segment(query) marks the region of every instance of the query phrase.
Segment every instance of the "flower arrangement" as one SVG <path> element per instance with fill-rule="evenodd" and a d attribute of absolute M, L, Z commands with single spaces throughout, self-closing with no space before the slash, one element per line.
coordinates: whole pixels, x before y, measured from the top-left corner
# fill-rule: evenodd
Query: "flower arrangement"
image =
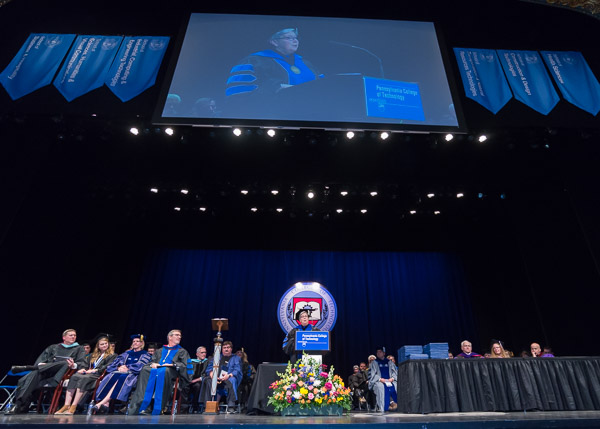
<path fill-rule="evenodd" d="M 285 373 L 276 373 L 281 378 L 273 383 L 268 387 L 274 391 L 269 397 L 268 404 L 273 406 L 276 411 L 282 411 L 289 407 L 298 407 L 302 409 L 316 409 L 336 406 L 350 411 L 352 402 L 349 388 L 345 387 L 342 378 L 334 374 L 333 365 L 327 373 L 327 366 L 319 364 L 314 358 L 305 355 L 294 366 L 289 361 Z"/>

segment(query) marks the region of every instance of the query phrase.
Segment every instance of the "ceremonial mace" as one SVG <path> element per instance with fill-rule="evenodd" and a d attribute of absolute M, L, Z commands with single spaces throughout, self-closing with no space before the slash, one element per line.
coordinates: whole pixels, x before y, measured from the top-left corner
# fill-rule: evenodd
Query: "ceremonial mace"
<path fill-rule="evenodd" d="M 224 318 L 215 318 L 211 320 L 212 324 L 212 330 L 218 331 L 217 336 L 214 340 L 213 366 L 212 373 L 211 393 L 212 401 L 207 401 L 205 405 L 205 410 L 204 414 L 219 414 L 219 409 L 218 402 L 216 399 L 217 386 L 220 373 L 221 350 L 223 341 L 221 331 L 228 331 L 228 319 Z"/>

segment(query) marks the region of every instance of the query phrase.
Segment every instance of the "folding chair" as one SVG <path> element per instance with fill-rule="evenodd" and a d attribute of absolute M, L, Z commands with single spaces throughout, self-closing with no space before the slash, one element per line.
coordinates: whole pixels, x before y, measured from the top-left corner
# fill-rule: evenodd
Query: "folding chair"
<path fill-rule="evenodd" d="M 10 408 L 13 402 L 16 391 L 18 386 L 16 383 L 18 379 L 25 375 L 29 373 L 29 371 L 26 371 L 17 373 L 13 373 L 10 369 L 0 381 L 0 391 L 4 392 L 7 396 L 4 400 L 0 405 L 0 412 Z"/>
<path fill-rule="evenodd" d="M 64 388 L 67 383 L 66 383 L 70 378 L 76 371 L 75 369 L 68 369 L 63 376 L 60 381 L 58 385 L 54 390 L 51 403 L 49 409 L 48 414 L 52 415 L 57 411 L 60 399 Z M 38 404 L 38 413 L 40 413 L 40 404 Z M 40 396 L 41 397 L 43 392 L 42 392 Z"/>

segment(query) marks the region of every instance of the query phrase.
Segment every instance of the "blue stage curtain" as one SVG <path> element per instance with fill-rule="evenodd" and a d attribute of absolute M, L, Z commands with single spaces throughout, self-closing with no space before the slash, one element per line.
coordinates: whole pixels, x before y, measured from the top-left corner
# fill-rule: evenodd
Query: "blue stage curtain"
<path fill-rule="evenodd" d="M 198 345 L 212 346 L 211 318 L 224 317 L 229 319 L 229 331 L 224 333 L 224 338 L 234 341 L 234 348 L 244 346 L 252 363 L 267 361 L 282 362 L 287 359 L 280 348 L 284 335 L 277 320 L 277 303 L 289 287 L 299 281 L 315 281 L 324 285 L 332 294 L 337 303 L 338 319 L 332 331 L 332 353 L 325 359 L 342 369 L 344 378 L 353 364 L 366 360 L 377 345 L 386 345 L 389 354 L 395 355 L 401 345 L 448 341 L 458 351 L 460 340 L 477 338 L 464 274 L 458 255 L 442 253 L 328 252 L 306 251 L 165 250 L 156 250 L 149 256 L 129 323 L 130 332 L 144 332 L 148 341 L 165 342 L 168 330 L 176 328 L 183 330 L 182 345 L 193 355 Z"/>

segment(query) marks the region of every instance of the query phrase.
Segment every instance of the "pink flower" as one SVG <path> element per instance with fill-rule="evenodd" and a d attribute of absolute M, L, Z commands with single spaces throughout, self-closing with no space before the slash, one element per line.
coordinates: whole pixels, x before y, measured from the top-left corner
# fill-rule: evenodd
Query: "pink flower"
<path fill-rule="evenodd" d="M 314 395 L 312 392 L 308 394 L 308 399 L 310 400 L 314 399 Z"/>
<path fill-rule="evenodd" d="M 291 389 L 296 389 L 297 385 L 294 383 L 290 385 Z"/>
<path fill-rule="evenodd" d="M 327 365 L 322 365 L 323 370 L 326 370 L 327 369 Z"/>
<path fill-rule="evenodd" d="M 287 390 L 289 391 L 286 391 L 286 396 L 291 396 L 292 394 L 291 390 Z"/>
<path fill-rule="evenodd" d="M 321 372 L 320 375 L 322 377 L 327 378 L 328 376 L 329 375 L 325 372 Z"/>
<path fill-rule="evenodd" d="M 332 383 L 328 382 L 326 382 L 324 387 L 326 388 L 324 389 L 331 390 L 333 386 L 332 387 Z"/>

